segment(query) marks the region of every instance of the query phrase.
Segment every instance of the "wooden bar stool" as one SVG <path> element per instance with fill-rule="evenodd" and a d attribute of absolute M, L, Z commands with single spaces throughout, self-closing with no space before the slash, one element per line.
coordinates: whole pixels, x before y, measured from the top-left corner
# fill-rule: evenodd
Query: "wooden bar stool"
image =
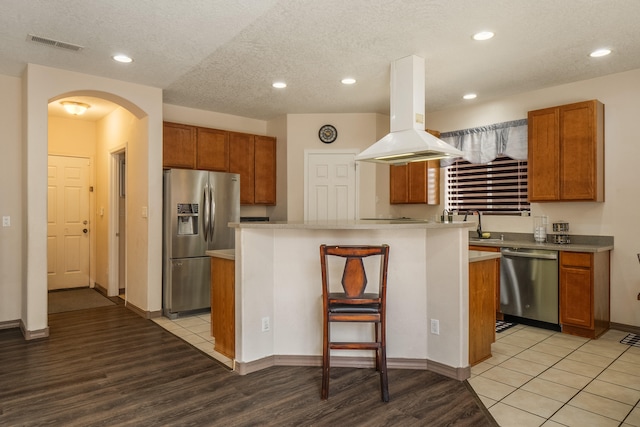
<path fill-rule="evenodd" d="M 322 278 L 323 302 L 323 370 L 321 399 L 327 399 L 329 392 L 330 364 L 330 349 L 359 350 L 374 350 L 376 354 L 376 369 L 380 372 L 381 397 L 384 402 L 389 401 L 386 359 L 386 289 L 389 252 L 389 246 L 385 244 L 380 246 L 338 246 L 320 245 L 320 251 Z M 331 340 L 330 322 L 359 322 L 372 323 L 374 327 L 374 341 L 364 342 L 335 342 Z M 375 293 L 365 293 L 367 280 L 363 259 L 378 256 L 380 267 L 379 287 Z M 341 281 L 343 292 L 331 292 L 329 276 L 329 260 L 332 256 L 345 258 Z"/>

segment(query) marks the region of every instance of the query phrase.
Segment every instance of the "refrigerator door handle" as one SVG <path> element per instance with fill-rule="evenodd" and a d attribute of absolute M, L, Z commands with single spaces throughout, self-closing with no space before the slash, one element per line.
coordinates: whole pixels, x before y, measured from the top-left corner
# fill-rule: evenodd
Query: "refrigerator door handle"
<path fill-rule="evenodd" d="M 210 226 L 209 222 L 210 216 L 210 207 L 209 190 L 207 185 L 205 185 L 203 193 L 203 211 L 202 215 L 203 223 L 203 227 L 204 241 L 208 241 Z"/>
<path fill-rule="evenodd" d="M 210 190 L 210 240 L 213 241 L 215 223 L 216 210 L 215 193 L 212 187 Z"/>

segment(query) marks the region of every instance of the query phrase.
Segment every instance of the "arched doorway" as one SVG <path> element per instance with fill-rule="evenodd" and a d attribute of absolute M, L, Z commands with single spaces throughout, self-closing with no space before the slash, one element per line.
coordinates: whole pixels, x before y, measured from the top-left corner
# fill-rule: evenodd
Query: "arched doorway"
<path fill-rule="evenodd" d="M 137 119 L 127 123 L 128 165 L 136 173 L 129 181 L 137 183 L 131 187 L 131 200 L 135 200 L 130 209 L 138 213 L 128 227 L 136 244 L 128 257 L 136 258 L 136 266 L 128 271 L 129 281 L 134 281 L 137 286 L 129 291 L 131 306 L 141 309 L 143 315 L 161 311 L 161 270 L 162 140 L 162 94 L 160 89 L 31 64 L 28 65 L 23 77 L 24 144 L 24 159 L 23 168 L 25 179 L 23 188 L 26 224 L 23 230 L 24 249 L 22 258 L 24 262 L 22 280 L 22 329 L 26 339 L 34 339 L 48 336 L 47 315 L 47 267 L 46 263 L 47 247 L 47 139 L 48 104 L 61 98 L 72 96 L 91 96 L 109 100 L 119 105 Z M 105 123 L 105 132 L 112 130 L 111 123 Z M 140 215 L 143 209 L 147 215 Z"/>

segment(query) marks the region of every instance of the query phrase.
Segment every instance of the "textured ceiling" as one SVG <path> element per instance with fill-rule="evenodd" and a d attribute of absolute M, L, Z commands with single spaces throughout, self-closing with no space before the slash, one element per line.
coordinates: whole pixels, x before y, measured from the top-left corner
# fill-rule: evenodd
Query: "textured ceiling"
<path fill-rule="evenodd" d="M 426 59 L 426 112 L 461 106 L 463 93 L 477 92 L 477 102 L 607 74 L 640 68 L 640 0 L 337 0 L 101 0 L 2 0 L 0 23 L 0 74 L 19 76 L 28 62 L 163 88 L 166 103 L 266 120 L 288 113 L 310 113 L 389 112 L 389 66 L 392 61 L 414 53 Z M 28 33 L 83 46 L 81 51 L 73 52 L 27 41 Z M 471 34 L 486 29 L 496 32 L 496 38 L 485 42 L 472 41 Z M 125 53 L 136 59 L 131 65 L 118 64 L 109 58 L 116 53 Z M 603 46 L 614 50 L 608 57 L 593 59 L 587 53 Z M 284 79 L 289 86 L 283 90 L 272 89 L 271 82 Z M 358 79 L 356 85 L 344 86 L 339 82 L 346 75 Z"/>

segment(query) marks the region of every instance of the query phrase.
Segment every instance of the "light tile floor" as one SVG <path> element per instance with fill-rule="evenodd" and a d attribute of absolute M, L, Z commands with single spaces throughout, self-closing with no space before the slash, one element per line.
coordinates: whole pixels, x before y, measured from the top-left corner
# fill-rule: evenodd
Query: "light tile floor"
<path fill-rule="evenodd" d="M 611 329 L 596 341 L 523 325 L 518 325 L 496 335 L 496 342 L 492 344 L 492 357 L 471 368 L 470 384 L 501 427 L 554 426 L 573 426 L 588 427 L 609 426 L 640 427 L 640 347 L 633 347 L 619 342 L 628 333 Z"/>
<path fill-rule="evenodd" d="M 165 329 L 223 364 L 231 369 L 234 369 L 234 361 L 227 357 L 215 351 L 214 348 L 215 339 L 211 334 L 211 314 L 209 312 L 200 314 L 182 317 L 173 320 L 166 317 L 162 317 L 151 319 L 156 323 Z"/>

